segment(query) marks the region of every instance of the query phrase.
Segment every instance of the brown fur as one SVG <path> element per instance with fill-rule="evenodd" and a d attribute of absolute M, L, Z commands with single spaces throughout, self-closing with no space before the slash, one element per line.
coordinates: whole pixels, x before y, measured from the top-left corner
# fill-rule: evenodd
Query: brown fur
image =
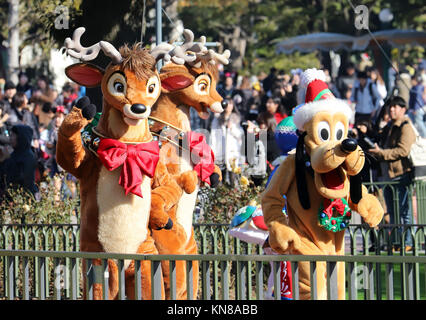
<path fill-rule="evenodd" d="M 86 64 L 75 64 L 66 69 L 67 74 L 72 74 L 72 68 L 81 68 L 78 70 L 99 72 L 103 75 L 99 82 L 103 93 L 103 112 L 97 127 L 97 131 L 104 136 L 124 142 L 140 143 L 152 141 L 152 137 L 148 127 L 147 119 L 141 119 L 137 125 L 131 126 L 126 123 L 123 109 L 125 104 L 141 103 L 150 108 L 159 96 L 146 96 L 146 80 L 144 73 L 136 74 L 134 68 L 140 68 L 145 66 L 136 61 L 148 61 L 147 70 L 151 70 L 153 76 L 158 75 L 155 70 L 155 60 L 147 54 L 147 50 L 140 50 L 135 57 L 136 47 L 131 50 L 122 49 L 125 63 L 118 65 L 110 64 L 105 71 L 95 66 Z M 98 182 L 103 165 L 97 156 L 91 152 L 86 150 L 82 144 L 80 131 L 88 124 L 88 120 L 84 118 L 80 109 L 74 107 L 61 126 L 58 133 L 57 156 L 57 163 L 80 180 L 81 202 L 81 216 L 80 247 L 81 251 L 96 252 L 105 252 L 99 238 L 100 212 L 98 200 Z M 157 165 L 154 178 L 150 181 L 151 191 L 151 206 L 156 208 L 155 215 L 150 216 L 150 226 L 154 228 L 161 228 L 165 226 L 169 218 L 165 211 L 172 207 L 179 199 L 183 192 L 175 180 L 170 178 L 165 165 L 160 161 Z M 126 80 L 127 90 L 123 96 L 112 95 L 109 91 L 107 84 L 110 76 L 117 70 L 123 71 Z M 109 299 L 116 299 L 118 290 L 118 276 L 117 267 L 114 261 L 109 260 Z M 142 295 L 144 299 L 151 299 L 151 273 L 149 264 L 145 261 L 142 265 Z M 137 253 L 146 254 L 158 254 L 146 224 L 146 237 L 137 249 Z M 133 297 L 132 277 L 134 277 L 134 270 L 131 263 L 126 270 L 126 292 L 129 298 Z M 150 213 L 150 205 L 146 207 L 137 209 L 133 213 L 147 218 Z M 102 299 L 102 288 L 95 284 L 94 291 L 95 299 Z M 84 76 L 77 76 L 76 81 L 80 83 L 85 81 Z M 123 191 L 117 198 L 121 197 L 128 201 Z M 125 57 L 128 50 L 131 57 Z"/>
<path fill-rule="evenodd" d="M 375 226 L 380 222 L 383 216 L 383 210 L 377 198 L 369 194 L 363 185 L 362 190 L 362 197 L 357 205 L 351 202 L 349 195 L 349 176 L 359 174 L 364 164 L 364 154 L 360 147 L 348 154 L 342 152 L 340 146 L 342 141 L 337 141 L 333 138 L 325 143 L 318 139 L 317 126 L 320 121 L 327 121 L 332 129 L 339 120 L 346 125 L 346 137 L 348 126 L 348 121 L 342 113 L 331 114 L 324 112 L 319 112 L 303 127 L 307 132 L 304 142 L 307 152 L 310 156 L 312 167 L 314 171 L 314 179 L 309 173 L 305 172 L 311 207 L 306 211 L 299 202 L 295 173 L 295 155 L 289 155 L 284 162 L 280 165 L 262 196 L 262 205 L 265 221 L 269 230 L 269 243 L 274 250 L 281 254 L 286 253 L 308 255 L 344 255 L 344 231 L 336 232 L 327 231 L 319 225 L 317 216 L 320 205 L 324 198 L 347 198 L 350 208 L 359 213 L 370 226 Z M 310 262 L 299 262 L 299 290 L 301 299 L 310 299 Z M 338 167 L 344 184 L 343 189 L 337 190 L 326 189 L 322 181 L 321 174 L 331 171 Z M 317 290 L 319 299 L 327 299 L 326 272 L 326 266 L 324 262 L 317 262 Z M 337 269 L 338 275 L 338 299 L 345 299 L 345 271 L 343 263 L 338 263 Z M 287 196 L 287 205 L 288 219 L 281 213 L 284 205 L 283 194 Z M 330 137 L 335 137 L 333 130 Z"/>
<path fill-rule="evenodd" d="M 215 102 L 221 102 L 223 98 L 216 92 L 217 68 L 203 62 L 201 69 L 191 68 L 187 65 L 178 65 L 170 63 L 163 67 L 160 73 L 160 78 L 163 80 L 169 77 L 177 75 L 183 76 L 189 78 L 194 81 L 198 74 L 206 73 L 211 77 L 210 92 L 205 95 L 200 95 L 195 92 L 193 85 L 171 92 L 163 88 L 160 97 L 154 106 L 151 115 L 154 117 L 171 124 L 185 131 L 190 131 L 189 112 L 189 108 L 192 107 L 198 111 L 206 111 Z M 197 254 L 197 246 L 195 241 L 193 228 L 190 235 L 186 234 L 185 230 L 179 223 L 176 216 L 178 208 L 177 205 L 169 209 L 167 213 L 173 221 L 172 235 L 164 230 L 153 231 L 153 237 L 157 248 L 160 254 Z M 179 184 L 187 193 L 192 193 L 200 182 L 197 176 L 191 176 L 190 172 L 186 176 L 182 174 L 181 164 L 183 160 L 179 157 L 177 147 L 170 143 L 163 143 L 161 150 L 161 157 L 167 164 L 168 171 L 176 177 Z M 176 297 L 178 300 L 183 299 L 187 299 L 186 278 L 186 267 L 185 262 L 176 261 Z M 165 261 L 162 265 L 165 287 L 166 299 L 170 299 L 169 263 Z M 193 286 L 194 291 L 193 299 L 197 298 L 199 277 L 198 268 L 198 263 L 194 261 L 193 268 Z M 160 123 L 155 123 L 151 130 L 155 131 L 159 131 L 164 125 Z M 187 207 L 187 214 L 192 222 L 193 207 Z M 221 170 L 215 165 L 215 172 L 221 176 Z"/>

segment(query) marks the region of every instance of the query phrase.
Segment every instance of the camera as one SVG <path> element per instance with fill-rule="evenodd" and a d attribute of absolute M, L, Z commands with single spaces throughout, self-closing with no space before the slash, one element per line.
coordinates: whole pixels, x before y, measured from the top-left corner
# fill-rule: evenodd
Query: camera
<path fill-rule="evenodd" d="M 370 148 L 368 149 L 372 149 L 375 148 L 375 144 L 370 138 L 366 137 L 364 137 L 363 140 L 365 144 Z"/>

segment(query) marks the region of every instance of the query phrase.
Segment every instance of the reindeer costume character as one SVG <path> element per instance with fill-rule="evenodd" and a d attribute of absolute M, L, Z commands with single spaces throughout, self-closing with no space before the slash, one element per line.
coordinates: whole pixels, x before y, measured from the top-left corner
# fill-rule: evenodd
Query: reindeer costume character
<path fill-rule="evenodd" d="M 67 67 L 65 72 L 69 78 L 81 85 L 92 87 L 100 85 L 103 93 L 103 110 L 98 125 L 92 130 L 96 137 L 88 142 L 89 147 L 85 148 L 82 142 L 81 130 L 91 121 L 96 112 L 96 107 L 90 104 L 88 97 L 81 98 L 61 125 L 58 135 L 57 160 L 62 167 L 79 179 L 81 200 L 81 231 L 80 247 L 81 251 L 96 252 L 154 254 L 158 253 L 148 227 L 149 221 L 154 229 L 171 228 L 172 222 L 164 211 L 176 204 L 182 194 L 182 190 L 176 182 L 168 173 L 165 166 L 159 159 L 159 147 L 157 141 L 153 141 L 148 124 L 148 116 L 152 107 L 160 93 L 160 80 L 155 66 L 157 60 L 138 44 L 129 49 L 126 45 L 117 50 L 109 43 L 102 41 L 88 48 L 81 47 L 80 38 L 86 29 L 80 27 L 74 31 L 73 39 L 67 38 L 65 44 L 68 54 L 83 61 Z M 108 296 L 111 300 L 117 297 L 118 289 L 118 270 L 115 261 L 108 260 L 109 276 Z M 151 299 L 151 269 L 149 261 L 143 261 L 141 266 L 142 272 L 142 299 Z M 125 271 L 126 293 L 128 298 L 134 298 L 134 261 L 125 261 Z M 112 60 L 105 70 L 97 66 L 85 62 L 96 58 L 101 49 Z M 98 284 L 94 285 L 94 298 L 100 300 L 103 296 L 102 287 Z M 151 204 L 157 208 L 155 217 L 150 217 Z"/>
<path fill-rule="evenodd" d="M 363 167 L 365 158 L 362 150 L 354 139 L 347 139 L 348 121 L 352 113 L 351 109 L 344 101 L 335 99 L 325 82 L 325 75 L 321 70 L 309 69 L 302 74 L 301 84 L 306 90 L 305 103 L 294 111 L 294 122 L 301 134 L 297 141 L 296 155 L 289 155 L 277 170 L 262 197 L 262 205 L 265 221 L 269 230 L 269 243 L 274 250 L 281 254 L 286 253 L 306 255 L 344 255 L 344 233 L 351 216 L 351 210 L 357 211 L 370 226 L 376 226 L 383 218 L 383 210 L 379 201 L 362 186 L 358 174 Z M 299 290 L 301 299 L 310 299 L 311 287 L 309 262 L 299 262 Z M 319 299 L 327 299 L 326 268 L 325 262 L 317 262 L 317 293 Z M 338 279 L 338 299 L 345 299 L 345 272 L 343 263 L 338 263 L 337 269 Z M 282 212 L 285 203 L 282 195 L 286 195 L 287 203 L 287 218 Z"/>
<path fill-rule="evenodd" d="M 220 179 L 221 171 L 214 163 L 214 155 L 207 143 L 204 135 L 191 131 L 189 112 L 193 107 L 204 120 L 209 117 L 208 109 L 214 112 L 219 113 L 223 111 L 221 104 L 223 98 L 216 92 L 216 84 L 218 79 L 217 62 L 227 64 L 230 53 L 227 49 L 221 56 L 205 46 L 205 37 L 201 37 L 200 42 L 194 43 L 194 36 L 191 30 L 185 29 L 184 34 L 185 40 L 183 44 L 174 48 L 164 43 L 155 48 L 151 52 L 154 56 L 158 54 L 164 55 L 165 64 L 160 72 L 162 92 L 157 102 L 153 107 L 150 119 L 152 123 L 151 130 L 155 133 L 161 132 L 160 138 L 164 138 L 160 154 L 160 159 L 167 159 L 167 169 L 171 174 L 181 176 L 185 172 L 195 170 L 198 175 L 193 182 L 193 190 L 186 189 L 176 206 L 171 207 L 167 212 L 173 221 L 173 228 L 169 231 L 153 230 L 153 237 L 157 248 L 160 254 L 197 254 L 197 247 L 192 226 L 194 208 L 200 183 L 215 185 Z M 188 295 L 186 285 L 186 267 L 184 261 L 176 261 L 176 297 L 171 298 L 186 299 Z M 165 286 L 166 298 L 170 298 L 169 262 L 162 263 Z M 193 261 L 193 298 L 197 297 L 198 283 L 198 263 Z"/>

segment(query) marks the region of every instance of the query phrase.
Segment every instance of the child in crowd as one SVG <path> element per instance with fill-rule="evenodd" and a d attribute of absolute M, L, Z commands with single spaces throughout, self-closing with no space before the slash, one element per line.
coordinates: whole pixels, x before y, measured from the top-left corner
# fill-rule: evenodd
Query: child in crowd
<path fill-rule="evenodd" d="M 287 115 L 283 109 L 281 102 L 281 99 L 278 97 L 269 97 L 266 102 L 266 111 L 273 116 L 274 116 L 276 124 L 280 123 L 283 119 L 287 117 Z"/>

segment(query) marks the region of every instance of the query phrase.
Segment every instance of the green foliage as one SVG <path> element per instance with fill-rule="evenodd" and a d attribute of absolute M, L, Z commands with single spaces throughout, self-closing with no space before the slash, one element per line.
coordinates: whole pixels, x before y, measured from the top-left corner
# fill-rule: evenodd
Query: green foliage
<path fill-rule="evenodd" d="M 275 67 L 279 70 L 284 70 L 288 73 L 291 69 L 302 68 L 300 69 L 314 68 L 312 67 L 319 68 L 320 66 L 320 62 L 317 56 L 317 53 L 301 54 L 298 52 L 288 55 L 283 54 L 277 55 L 272 55 L 269 57 L 259 57 L 254 59 L 250 69 L 253 74 L 259 74 L 260 71 L 268 72 L 271 67 Z"/>
<path fill-rule="evenodd" d="M 180 9 L 180 18 L 185 22 L 185 26 L 200 33 L 205 34 L 210 40 L 219 41 L 232 51 L 231 60 L 234 55 L 234 46 L 238 46 L 238 41 L 223 41 L 238 26 L 244 31 L 240 34 L 248 40 L 244 58 L 244 72 L 256 74 L 260 70 L 266 71 L 273 66 L 287 70 L 296 67 L 319 66 L 319 62 L 315 55 L 297 55 L 277 56 L 274 51 L 274 42 L 298 35 L 316 32 L 332 32 L 358 36 L 366 34 L 365 30 L 357 30 L 354 25 L 355 15 L 351 2 L 356 6 L 363 4 L 369 8 L 369 29 L 374 32 L 382 28 L 378 15 L 383 8 L 390 7 L 394 15 L 391 28 L 412 29 L 423 30 L 426 19 L 426 8 L 423 1 L 419 0 L 401 1 L 369 0 L 350 2 L 346 0 L 326 1 L 287 0 L 285 1 L 267 0 L 260 1 L 256 0 L 240 1 L 235 0 L 219 1 L 188 0 L 182 2 Z"/>
<path fill-rule="evenodd" d="M 226 184 L 222 184 L 215 189 L 207 188 L 200 189 L 200 192 L 204 201 L 201 201 L 200 204 L 203 214 L 196 222 L 199 223 L 230 223 L 237 210 L 250 204 L 250 202 L 254 201 L 258 204 L 260 204 L 260 194 L 264 191 L 266 180 L 259 186 L 255 186 L 251 180 L 248 180 L 248 185 L 244 185 L 241 180 L 238 185 L 233 188 Z"/>
<path fill-rule="evenodd" d="M 0 224 L 5 223 L 25 223 L 29 224 L 38 223 L 48 224 L 57 223 L 69 223 L 71 215 L 75 214 L 75 210 L 79 210 L 79 199 L 66 197 L 61 191 L 60 196 L 60 201 L 55 201 L 55 188 L 51 179 L 47 179 L 47 181 L 42 183 L 40 187 L 40 199 L 36 200 L 34 196 L 22 188 L 9 188 L 0 203 Z"/>

